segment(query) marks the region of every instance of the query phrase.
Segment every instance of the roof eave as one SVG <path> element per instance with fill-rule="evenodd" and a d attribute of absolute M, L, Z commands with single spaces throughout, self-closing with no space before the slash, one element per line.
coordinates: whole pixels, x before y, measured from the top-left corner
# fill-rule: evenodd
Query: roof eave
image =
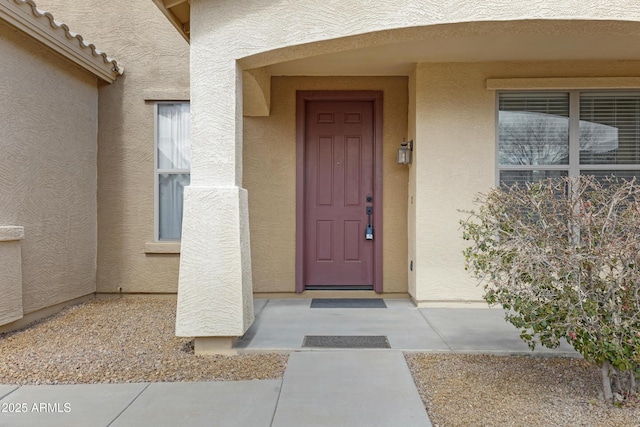
<path fill-rule="evenodd" d="M 39 10 L 33 0 L 1 0 L 0 5 L 0 18 L 15 27 L 27 34 L 54 51 L 60 54 L 101 79 L 109 83 L 113 83 L 119 75 L 123 74 L 124 68 L 113 59 L 97 49 L 94 44 L 86 43 L 81 35 L 71 32 L 67 25 L 57 22 L 50 13 Z"/>
<path fill-rule="evenodd" d="M 179 6 L 186 7 L 188 12 L 186 16 L 190 16 L 190 0 L 152 0 L 154 3 L 178 31 L 189 44 L 190 40 L 190 22 L 189 18 L 180 20 L 172 10 L 174 7 Z"/>

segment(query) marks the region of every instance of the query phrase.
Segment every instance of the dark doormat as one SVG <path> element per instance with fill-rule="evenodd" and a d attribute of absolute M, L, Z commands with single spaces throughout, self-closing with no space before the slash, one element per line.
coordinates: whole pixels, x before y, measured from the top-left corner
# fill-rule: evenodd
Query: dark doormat
<path fill-rule="evenodd" d="M 305 336 L 303 342 L 302 347 L 313 348 L 391 348 L 386 336 Z"/>
<path fill-rule="evenodd" d="M 313 308 L 387 308 L 387 307 L 383 299 L 363 298 L 353 298 L 337 299 L 329 298 L 325 299 L 321 298 L 313 298 L 310 307 Z"/>

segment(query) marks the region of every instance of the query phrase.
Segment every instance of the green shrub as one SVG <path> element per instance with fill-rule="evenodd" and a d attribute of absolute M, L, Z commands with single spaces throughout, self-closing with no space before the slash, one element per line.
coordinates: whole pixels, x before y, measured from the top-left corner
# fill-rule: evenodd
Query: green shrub
<path fill-rule="evenodd" d="M 537 343 L 555 349 L 563 337 L 588 361 L 601 367 L 604 399 L 620 401 L 638 392 L 636 378 L 640 373 L 640 186 L 631 181 L 609 179 L 601 183 L 591 176 L 550 180 L 494 190 L 476 197 L 477 210 L 467 211 L 469 218 L 462 222 L 463 237 L 472 243 L 465 251 L 466 267 L 484 286 L 486 302 L 501 305 L 506 311 L 506 320 L 521 330 L 521 337 L 533 349 Z"/>

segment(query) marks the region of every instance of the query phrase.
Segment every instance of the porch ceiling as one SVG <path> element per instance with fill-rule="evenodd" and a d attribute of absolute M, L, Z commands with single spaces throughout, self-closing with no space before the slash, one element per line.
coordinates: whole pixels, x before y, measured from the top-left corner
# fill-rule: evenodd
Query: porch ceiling
<path fill-rule="evenodd" d="M 416 39 L 397 42 L 329 53 L 281 62 L 267 66 L 268 73 L 275 75 L 408 75 L 416 63 L 427 62 L 469 62 L 516 61 L 602 60 L 640 60 L 640 24 L 633 22 L 585 21 L 520 21 L 517 29 L 512 21 L 467 24 L 483 31 L 461 31 L 457 35 L 448 30 L 439 35 L 432 27 L 423 29 L 423 34 Z M 454 26 L 462 26 L 466 24 L 450 24 Z"/>

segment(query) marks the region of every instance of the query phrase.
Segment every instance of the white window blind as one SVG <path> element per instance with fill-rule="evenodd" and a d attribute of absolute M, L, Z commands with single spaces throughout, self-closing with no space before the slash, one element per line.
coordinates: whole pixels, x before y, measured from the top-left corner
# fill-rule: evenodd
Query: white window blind
<path fill-rule="evenodd" d="M 640 176 L 640 93 L 616 92 L 598 92 L 560 91 L 554 92 L 504 92 L 498 94 L 498 184 L 510 185 L 516 182 L 524 182 L 559 176 L 586 174 L 593 175 L 600 179 L 610 175 L 627 179 Z"/>
<path fill-rule="evenodd" d="M 636 95 L 587 93 L 580 96 L 580 164 L 584 165 L 605 164 L 640 164 L 640 97 Z"/>
<path fill-rule="evenodd" d="M 569 93 L 506 93 L 500 95 L 499 108 L 499 164 L 504 165 L 567 165 L 569 150 Z"/>

